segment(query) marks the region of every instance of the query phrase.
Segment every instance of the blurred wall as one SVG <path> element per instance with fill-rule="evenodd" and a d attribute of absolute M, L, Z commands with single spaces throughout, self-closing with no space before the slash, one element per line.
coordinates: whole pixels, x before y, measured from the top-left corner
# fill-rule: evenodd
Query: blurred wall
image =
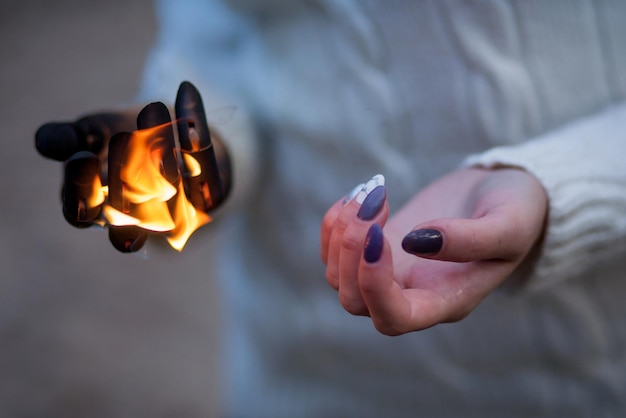
<path fill-rule="evenodd" d="M 86 1 L 82 0 L 0 2 L 0 193 L 0 417 L 187 417 L 214 417 L 219 398 L 216 379 L 217 318 L 215 314 L 216 294 L 206 271 L 206 254 L 210 249 L 210 231 L 195 235 L 181 256 L 165 249 L 153 251 L 146 257 L 116 253 L 102 230 L 77 230 L 64 222 L 59 203 L 61 165 L 38 156 L 34 148 L 34 133 L 39 125 L 50 120 L 70 120 L 81 114 L 131 101 L 138 86 L 143 61 L 156 32 L 152 2 L 137 0 Z"/>

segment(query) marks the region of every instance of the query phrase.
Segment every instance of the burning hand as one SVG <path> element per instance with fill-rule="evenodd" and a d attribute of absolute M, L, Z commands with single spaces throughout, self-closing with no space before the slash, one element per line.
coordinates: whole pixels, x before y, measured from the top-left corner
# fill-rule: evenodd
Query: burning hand
<path fill-rule="evenodd" d="M 64 163 L 64 177 L 62 191 L 63 215 L 70 224 L 80 228 L 96 225 L 108 225 L 110 242 L 121 252 L 135 252 L 143 246 L 149 233 L 164 235 L 172 247 L 181 252 L 192 232 L 211 221 L 209 213 L 226 199 L 231 186 L 231 169 L 228 153 L 219 138 L 210 132 L 200 94 L 190 82 L 182 82 L 178 92 L 175 105 L 176 120 L 172 122 L 169 111 L 163 103 L 157 102 L 145 106 L 136 118 L 136 131 L 133 112 L 93 114 L 72 123 L 48 123 L 40 127 L 36 134 L 36 149 L 44 156 Z M 176 146 L 175 129 L 177 133 L 180 147 Z"/>

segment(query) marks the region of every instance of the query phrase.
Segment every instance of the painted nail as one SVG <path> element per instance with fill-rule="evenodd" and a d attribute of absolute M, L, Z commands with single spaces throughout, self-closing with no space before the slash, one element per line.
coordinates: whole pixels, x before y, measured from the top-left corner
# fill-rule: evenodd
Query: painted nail
<path fill-rule="evenodd" d="M 344 206 L 355 197 L 359 192 L 365 185 L 365 183 L 362 183 L 358 185 L 347 195 L 346 196 L 343 201 L 343 206 Z"/>
<path fill-rule="evenodd" d="M 377 174 L 370 179 L 361 189 L 358 193 L 355 198 L 358 204 L 362 204 L 368 194 L 372 192 L 376 187 L 380 186 L 384 186 L 385 182 L 385 177 L 381 174 Z"/>
<path fill-rule="evenodd" d="M 366 238 L 363 256 L 365 261 L 369 263 L 373 263 L 377 262 L 380 258 L 382 254 L 384 241 L 383 231 L 381 226 L 377 224 L 373 224 L 368 231 Z"/>
<path fill-rule="evenodd" d="M 440 251 L 443 245 L 443 238 L 440 231 L 433 229 L 420 229 L 409 232 L 404 238 L 402 242 L 402 247 L 406 252 L 417 255 L 435 254 Z"/>
<path fill-rule="evenodd" d="M 387 191 L 385 186 L 378 186 L 370 192 L 366 197 L 358 211 L 357 216 L 360 219 L 368 221 L 373 219 L 383 206 L 387 195 Z"/>

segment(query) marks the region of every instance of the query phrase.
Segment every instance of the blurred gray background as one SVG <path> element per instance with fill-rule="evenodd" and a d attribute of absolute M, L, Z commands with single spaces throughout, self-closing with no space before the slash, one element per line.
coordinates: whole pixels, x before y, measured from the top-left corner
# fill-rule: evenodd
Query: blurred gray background
<path fill-rule="evenodd" d="M 219 398 L 216 376 L 218 319 L 215 313 L 217 298 L 212 280 L 205 272 L 211 244 L 210 225 L 194 236 L 181 255 L 165 249 L 152 251 L 146 259 L 136 255 L 124 255 L 113 250 L 103 230 L 77 230 L 64 222 L 59 204 L 61 165 L 38 156 L 34 148 L 34 133 L 40 124 L 54 120 L 71 120 L 84 113 L 104 109 L 131 101 L 139 83 L 143 62 L 156 31 L 152 2 L 144 0 L 41 0 L 5 1 L 0 2 L 0 128 L 2 145 L 0 156 L 0 417 L 215 417 Z"/>

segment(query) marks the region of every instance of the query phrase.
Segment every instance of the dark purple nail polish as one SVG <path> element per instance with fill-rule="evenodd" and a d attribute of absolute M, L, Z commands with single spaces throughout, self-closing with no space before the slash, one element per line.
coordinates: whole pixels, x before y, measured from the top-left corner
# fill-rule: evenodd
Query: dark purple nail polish
<path fill-rule="evenodd" d="M 357 217 L 363 220 L 369 221 L 369 220 L 373 219 L 383 206 L 387 195 L 387 191 L 385 186 L 378 186 L 369 193 L 366 197 L 358 211 Z"/>
<path fill-rule="evenodd" d="M 366 262 L 370 263 L 374 263 L 378 261 L 382 255 L 384 240 L 382 227 L 377 224 L 373 224 L 368 231 L 365 242 L 364 253 L 363 257 Z"/>
<path fill-rule="evenodd" d="M 409 253 L 418 255 L 435 254 L 441 250 L 443 243 L 443 238 L 440 231 L 433 229 L 420 229 L 409 232 L 404 238 L 402 242 L 402 248 Z"/>

